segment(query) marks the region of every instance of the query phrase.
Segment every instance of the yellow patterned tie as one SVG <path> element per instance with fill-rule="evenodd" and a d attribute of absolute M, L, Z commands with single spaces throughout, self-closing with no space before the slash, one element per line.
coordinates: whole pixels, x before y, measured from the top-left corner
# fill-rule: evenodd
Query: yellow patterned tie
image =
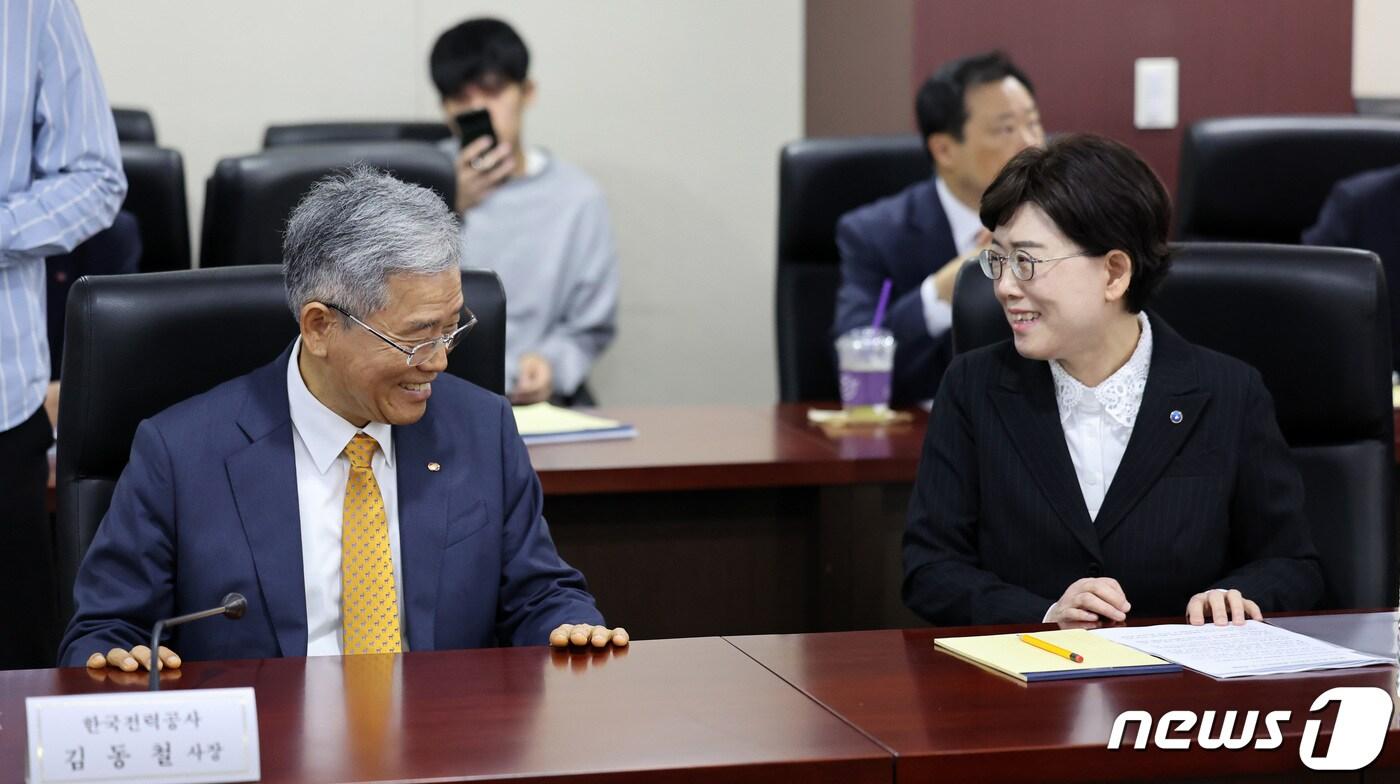
<path fill-rule="evenodd" d="M 378 445 L 372 436 L 357 432 L 343 452 L 351 463 L 343 510 L 342 547 L 342 595 L 343 651 L 345 655 L 372 653 L 397 653 L 402 651 L 396 588 L 385 505 L 371 467 L 371 459 Z"/>

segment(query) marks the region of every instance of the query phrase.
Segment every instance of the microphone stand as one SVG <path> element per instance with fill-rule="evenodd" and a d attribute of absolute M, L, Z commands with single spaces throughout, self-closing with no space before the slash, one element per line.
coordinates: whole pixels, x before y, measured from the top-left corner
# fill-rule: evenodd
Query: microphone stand
<path fill-rule="evenodd" d="M 247 600 L 243 595 L 235 592 L 226 595 L 220 606 L 201 611 L 161 620 L 154 625 L 150 643 L 149 691 L 159 691 L 158 675 L 160 670 L 159 643 L 163 632 L 168 628 L 216 616 L 223 615 L 235 620 L 242 617 L 247 607 Z"/>

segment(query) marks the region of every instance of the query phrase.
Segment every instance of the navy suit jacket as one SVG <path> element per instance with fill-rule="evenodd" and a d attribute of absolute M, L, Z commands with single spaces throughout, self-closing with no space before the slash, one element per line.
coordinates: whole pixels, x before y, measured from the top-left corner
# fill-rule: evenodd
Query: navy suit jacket
<path fill-rule="evenodd" d="M 1400 166 L 1362 173 L 1341 181 L 1334 186 L 1320 213 L 1317 223 L 1303 233 L 1303 243 L 1310 245 L 1360 248 L 1377 253 L 1382 261 L 1388 283 L 1392 329 L 1393 368 L 1400 369 Z"/>
<path fill-rule="evenodd" d="M 925 278 L 957 255 L 949 221 L 938 197 L 933 177 L 895 194 L 849 212 L 838 221 L 836 238 L 841 261 L 841 281 L 837 297 L 832 339 L 851 329 L 871 324 L 884 280 L 893 280 L 885 324 L 897 341 L 891 400 L 897 404 L 908 404 L 933 398 L 952 355 L 950 332 L 935 337 L 928 334 L 919 288 Z"/>
<path fill-rule="evenodd" d="M 307 629 L 296 471 L 286 377 L 290 348 L 271 364 L 169 408 L 138 426 L 130 459 L 115 488 L 113 499 L 81 566 L 75 586 L 76 611 L 59 650 L 60 665 L 81 666 L 92 653 L 145 643 L 156 620 L 213 606 L 229 591 L 239 591 L 249 602 L 242 620 L 211 619 L 174 629 L 169 645 L 187 660 L 258 658 L 306 655 Z M 581 575 L 558 556 L 542 514 L 542 491 L 505 400 L 452 375 L 438 375 L 424 417 L 415 424 L 393 428 L 398 490 L 403 612 L 410 651 L 546 643 L 549 631 L 560 623 L 603 623 Z"/>
<path fill-rule="evenodd" d="M 1151 313 L 1154 344 L 1147 385 L 1126 450 L 1096 519 L 1090 519 L 1065 441 L 1048 362 L 1022 358 L 1009 340 L 961 355 L 952 363 L 932 410 L 904 538 L 904 599 L 910 608 L 937 625 L 1037 623 L 1070 584 L 1083 577 L 1113 577 L 1122 585 L 1135 617 L 1182 616 L 1191 595 L 1214 587 L 1238 589 L 1266 612 L 1309 610 L 1323 595 L 1323 577 L 1303 512 L 1303 485 L 1277 425 L 1272 400 L 1257 371 L 1238 360 L 1190 344 Z"/>

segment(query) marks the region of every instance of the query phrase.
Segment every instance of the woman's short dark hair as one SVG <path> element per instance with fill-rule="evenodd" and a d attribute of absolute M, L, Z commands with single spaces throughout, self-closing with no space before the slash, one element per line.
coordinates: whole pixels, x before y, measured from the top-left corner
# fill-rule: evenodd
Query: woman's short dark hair
<path fill-rule="evenodd" d="M 980 218 L 989 231 L 1009 222 L 1018 208 L 1027 203 L 1038 205 L 1064 235 L 1090 254 L 1101 255 L 1117 249 L 1125 252 L 1132 261 L 1131 281 L 1124 300 L 1129 312 L 1140 312 L 1170 266 L 1169 230 L 1172 210 L 1168 193 L 1152 169 L 1131 148 L 1107 138 L 1090 134 L 1071 134 L 1057 137 L 1043 148 L 1027 148 L 1011 159 L 986 190 L 981 203 Z"/>
<path fill-rule="evenodd" d="M 528 78 L 529 52 L 523 40 L 508 23 L 492 18 L 477 18 L 465 21 L 441 34 L 430 53 L 430 75 L 443 100 L 456 95 L 467 85 L 495 83 L 497 87 L 512 83 L 522 83 Z"/>

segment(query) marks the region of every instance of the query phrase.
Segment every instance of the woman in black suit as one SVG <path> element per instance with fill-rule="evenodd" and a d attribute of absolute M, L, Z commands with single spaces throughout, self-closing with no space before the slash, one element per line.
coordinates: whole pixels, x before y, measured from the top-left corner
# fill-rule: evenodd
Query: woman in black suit
<path fill-rule="evenodd" d="M 1013 330 L 1013 339 L 959 356 L 947 371 L 932 410 L 904 539 L 905 603 L 934 624 L 1114 622 L 1128 617 L 1185 615 L 1191 622 L 1240 623 L 1273 611 L 1310 609 L 1323 594 L 1322 575 L 1302 511 L 1302 485 L 1277 426 L 1272 400 L 1257 371 L 1240 361 L 1190 344 L 1144 307 L 1168 268 L 1169 196 L 1151 169 L 1127 147 L 1102 137 L 1075 135 L 1017 154 L 983 196 L 980 216 L 995 242 L 979 259 Z"/>

